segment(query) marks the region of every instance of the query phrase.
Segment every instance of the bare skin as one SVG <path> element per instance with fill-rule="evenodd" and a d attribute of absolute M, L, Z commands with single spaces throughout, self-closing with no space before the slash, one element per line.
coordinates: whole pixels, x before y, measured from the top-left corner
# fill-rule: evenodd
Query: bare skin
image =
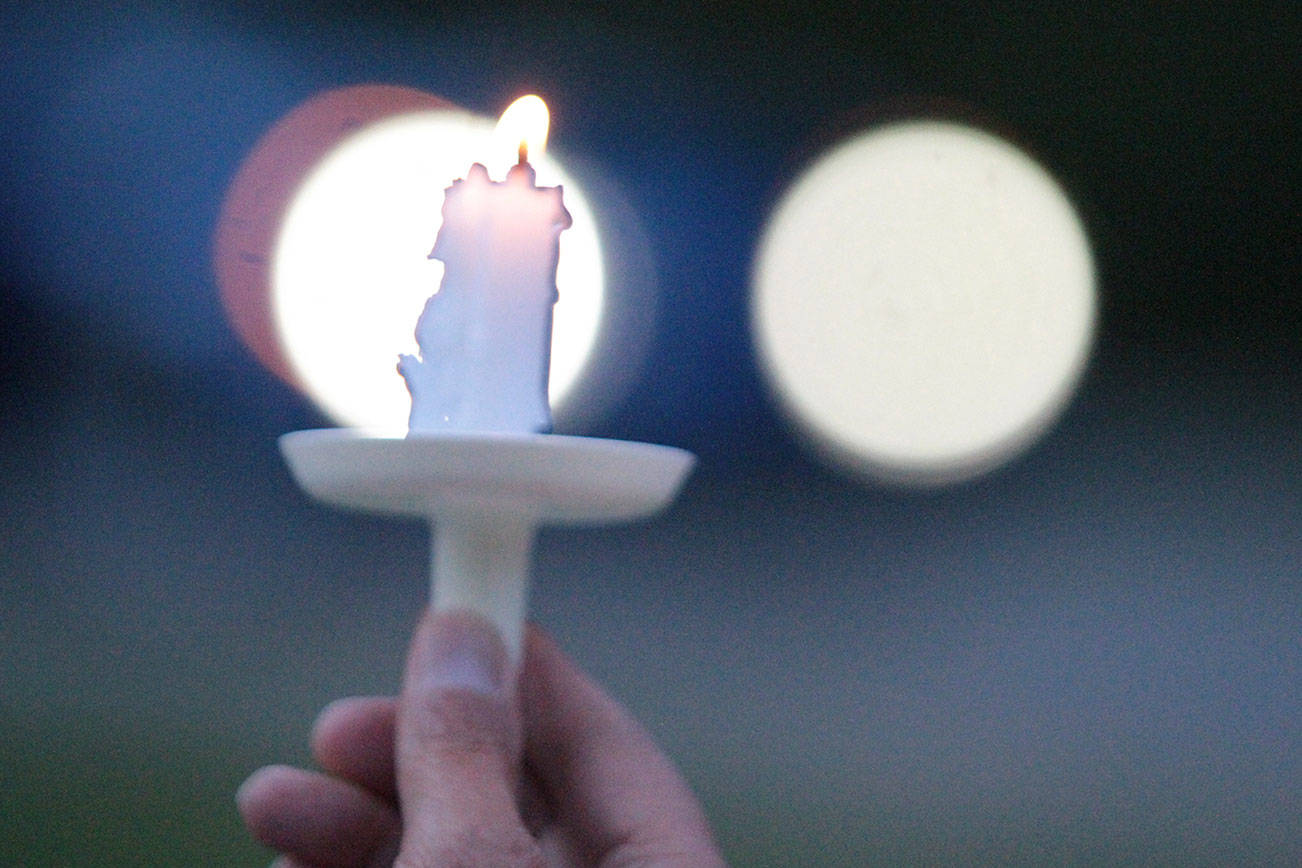
<path fill-rule="evenodd" d="M 258 770 L 245 782 L 236 798 L 252 835 L 281 853 L 276 868 L 430 868 L 434 866 L 719 866 L 724 865 L 697 800 L 674 767 L 641 726 L 540 631 L 529 629 L 518 684 L 500 639 L 488 621 L 469 613 L 426 614 L 413 637 L 401 697 L 356 697 L 332 703 L 319 716 L 312 735 L 312 752 L 322 772 L 275 765 Z"/>

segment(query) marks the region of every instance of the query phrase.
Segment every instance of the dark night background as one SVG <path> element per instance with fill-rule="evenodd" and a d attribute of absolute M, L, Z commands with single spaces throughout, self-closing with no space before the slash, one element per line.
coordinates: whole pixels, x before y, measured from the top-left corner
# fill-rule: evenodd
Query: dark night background
<path fill-rule="evenodd" d="M 241 831 L 231 794 L 250 769 L 270 761 L 306 761 L 305 733 L 318 707 L 340 694 L 390 691 L 426 588 L 423 528 L 315 507 L 291 483 L 274 446 L 279 433 L 327 424 L 304 399 L 262 370 L 226 325 L 211 272 L 210 243 L 223 192 L 243 156 L 278 117 L 319 90 L 367 81 L 410 85 L 489 114 L 527 90 L 550 101 L 556 153 L 599 166 L 638 212 L 654 249 L 662 299 L 649 362 L 623 401 L 583 433 L 671 443 L 697 451 L 702 464 L 682 497 L 662 519 L 626 528 L 544 533 L 536 556 L 533 614 L 647 723 L 693 781 L 736 864 L 993 863 L 1296 864 L 1302 854 L 1302 303 L 1299 283 L 1302 12 L 1296 4 L 668 4 L 479 6 L 467 3 L 85 5 L 4 5 L 0 66 L 3 326 L 0 554 L 0 863 L 7 865 L 259 864 L 267 858 Z M 1033 151 L 1075 197 L 1095 245 L 1103 310 L 1096 351 L 1077 397 L 1045 439 L 1004 469 L 964 485 L 919 492 L 866 483 L 822 464 L 779 420 L 757 369 L 746 326 L 749 265 L 768 208 L 805 159 L 873 112 L 943 103 Z"/>

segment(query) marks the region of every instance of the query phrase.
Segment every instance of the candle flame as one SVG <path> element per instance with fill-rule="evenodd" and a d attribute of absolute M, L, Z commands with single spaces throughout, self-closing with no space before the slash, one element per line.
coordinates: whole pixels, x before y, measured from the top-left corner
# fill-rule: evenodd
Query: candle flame
<path fill-rule="evenodd" d="M 494 135 L 498 140 L 515 148 L 518 163 L 525 164 L 531 155 L 536 158 L 544 153 L 549 127 L 549 112 L 543 100 L 535 95 L 525 95 L 514 101 L 503 113 L 499 121 Z"/>

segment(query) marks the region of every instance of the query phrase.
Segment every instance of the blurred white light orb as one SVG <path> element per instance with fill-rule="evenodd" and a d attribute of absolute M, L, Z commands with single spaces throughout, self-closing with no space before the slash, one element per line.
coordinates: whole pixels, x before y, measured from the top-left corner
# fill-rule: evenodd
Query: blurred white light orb
<path fill-rule="evenodd" d="M 444 264 L 427 258 L 439 230 L 445 188 L 465 174 L 473 162 L 485 162 L 493 178 L 500 181 L 517 155 L 494 142 L 495 121 L 461 111 L 436 109 L 403 114 L 367 125 L 340 142 L 307 176 L 286 211 L 275 245 L 271 272 L 272 316 L 291 372 L 328 415 L 341 424 L 395 434 L 405 432 L 411 399 L 395 367 L 399 353 L 417 353 L 413 330 L 425 302 L 439 288 Z M 540 186 L 564 185 L 564 201 L 574 225 L 561 234 L 551 360 L 550 397 L 554 408 L 560 407 L 583 371 L 601 324 L 604 299 L 604 272 L 596 221 L 580 188 L 548 154 L 529 153 Z"/>
<path fill-rule="evenodd" d="M 773 211 L 760 244 L 753 277 L 753 326 L 765 371 L 786 408 L 821 449 L 839 461 L 878 477 L 907 483 L 938 484 L 972 477 L 998 466 L 1033 442 L 1051 423 L 1073 393 L 1089 355 L 1096 316 L 1095 274 L 1089 242 L 1079 217 L 1059 184 L 1026 153 L 990 133 L 954 122 L 910 119 L 875 128 L 842 141 L 815 161 L 792 185 Z"/>

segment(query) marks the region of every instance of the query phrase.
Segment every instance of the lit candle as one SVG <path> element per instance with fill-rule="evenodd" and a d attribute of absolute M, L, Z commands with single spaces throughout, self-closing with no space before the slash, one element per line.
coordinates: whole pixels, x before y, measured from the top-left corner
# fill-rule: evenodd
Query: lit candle
<path fill-rule="evenodd" d="M 513 103 L 499 124 L 499 139 L 507 136 L 518 161 L 498 183 L 480 163 L 445 191 L 442 225 L 431 256 L 446 263 L 440 290 L 428 301 L 415 329 L 421 356 L 400 355 L 398 368 L 413 395 L 408 437 L 378 437 L 360 430 L 332 429 L 293 432 L 281 438 L 281 447 L 297 482 L 316 498 L 347 508 L 424 517 L 432 528 L 431 605 L 435 610 L 470 609 L 495 622 L 513 658 L 519 659 L 527 599 L 529 559 L 536 528 L 544 524 L 596 524 L 627 521 L 653 514 L 672 500 L 695 460 L 687 451 L 659 445 L 538 433 L 550 428 L 547 387 L 560 232 L 571 224 L 559 187 L 538 187 L 527 155 L 540 152 L 547 130 L 545 106 L 534 96 Z M 514 132 L 515 117 L 531 114 L 543 117 L 527 133 Z"/>
<path fill-rule="evenodd" d="M 556 276 L 560 233 L 573 222 L 563 203 L 561 187 L 539 187 L 527 156 L 540 150 L 547 134 L 548 116 L 540 98 L 523 97 L 505 112 L 498 129 L 518 143 L 518 160 L 501 182 L 492 181 L 485 166 L 477 162 L 445 191 L 442 225 L 430 257 L 444 261 L 445 270 L 440 289 L 426 303 L 415 330 L 420 357 L 403 354 L 397 366 L 413 398 L 409 426 L 410 434 L 447 431 L 524 432 L 549 430 L 548 381 L 553 304 L 557 301 Z"/>

